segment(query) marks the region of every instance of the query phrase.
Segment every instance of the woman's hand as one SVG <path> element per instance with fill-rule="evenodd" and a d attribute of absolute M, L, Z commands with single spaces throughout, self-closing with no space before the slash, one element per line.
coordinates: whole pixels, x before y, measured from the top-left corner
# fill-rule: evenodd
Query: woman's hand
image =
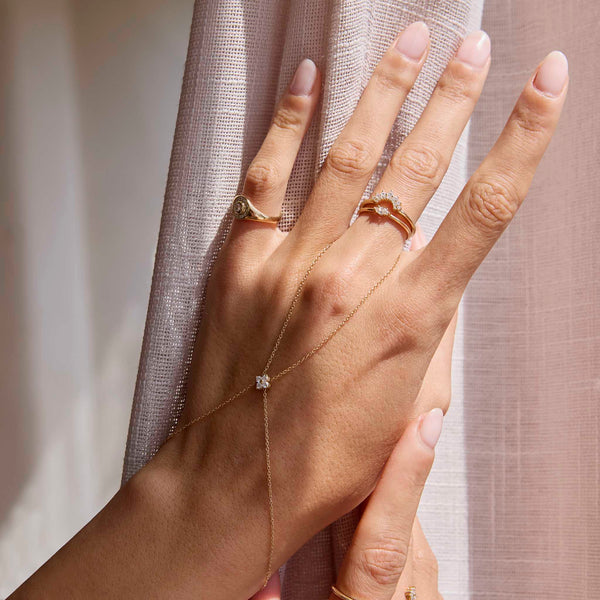
<path fill-rule="evenodd" d="M 516 213 L 555 128 L 566 93 L 567 65 L 562 53 L 551 53 L 528 81 L 496 143 L 467 184 L 429 244 L 423 250 L 403 254 L 398 268 L 336 337 L 294 371 L 276 382 L 270 391 L 271 448 L 277 547 L 274 568 L 280 565 L 313 534 L 361 502 L 371 492 L 389 454 L 407 425 L 428 407 L 416 400 L 428 365 L 458 305 L 470 277 Z M 309 276 L 271 371 L 276 372 L 293 363 L 322 339 L 393 263 L 404 242 L 404 233 L 390 220 L 363 215 L 348 225 L 376 165 L 401 106 L 425 60 L 429 41 L 425 24 L 412 24 L 386 52 L 364 90 L 355 111 L 327 155 L 301 216 L 288 235 L 267 224 L 236 220 L 217 259 L 207 289 L 206 309 L 197 338 L 181 424 L 190 421 L 248 384 L 263 369 L 299 281 L 312 259 L 327 243 L 332 245 Z M 173 505 L 214 546 L 214 565 L 228 582 L 223 597 L 247 597 L 259 588 L 265 571 L 269 543 L 261 394 L 253 390 L 168 442 L 137 479 L 142 483 L 154 474 L 170 473 Z M 455 147 L 482 90 L 490 62 L 488 36 L 479 32 L 469 35 L 443 73 L 417 125 L 393 155 L 374 191 L 395 191 L 413 221 L 419 217 L 444 176 Z M 279 214 L 299 146 L 316 107 L 320 75 L 310 87 L 311 62 L 305 61 L 296 81 L 280 101 L 267 137 L 247 171 L 242 192 L 267 215 Z M 227 532 L 210 533 L 215 514 L 206 515 L 204 507 L 218 501 L 218 519 L 235 523 Z M 444 409 L 446 398 L 427 397 Z M 251 577 L 244 586 L 239 579 L 241 569 Z M 251 539 L 251 555 L 240 540 Z M 228 560 L 224 570 L 221 544 Z"/>
<path fill-rule="evenodd" d="M 276 527 L 275 569 L 318 530 L 360 503 L 372 491 L 386 461 L 405 428 L 431 406 L 423 406 L 417 397 L 429 362 L 455 312 L 467 282 L 518 210 L 555 128 L 565 98 L 568 78 L 566 60 L 561 53 L 551 53 L 528 81 L 497 142 L 471 178 L 426 248 L 402 255 L 400 265 L 337 336 L 294 371 L 277 381 L 270 391 L 272 473 Z M 328 153 L 298 221 L 288 235 L 261 222 L 235 221 L 213 267 L 189 376 L 186 405 L 180 423 L 186 423 L 253 381 L 265 365 L 299 280 L 317 253 L 327 244 L 332 244 L 308 279 L 272 368 L 275 372 L 290 365 L 322 339 L 392 265 L 404 242 L 403 232 L 390 220 L 362 214 L 348 226 L 379 159 L 395 119 L 426 58 L 429 43 L 426 25 L 418 23 L 407 28 L 380 60 L 352 115 Z M 154 597 L 246 599 L 260 588 L 265 573 L 269 534 L 260 392 L 252 390 L 210 417 L 171 439 L 98 516 L 37 579 L 45 593 L 69 570 L 69 557 L 78 556 L 79 586 L 87 585 L 85 597 L 101 596 L 104 589 L 153 590 Z M 446 69 L 413 131 L 394 153 L 374 191 L 393 191 L 401 198 L 405 211 L 416 221 L 443 178 L 456 145 L 479 96 L 490 64 L 488 36 L 479 32 L 468 36 Z M 318 101 L 320 73 L 311 86 L 312 63 L 304 60 L 302 70 L 279 103 L 263 145 L 247 170 L 242 192 L 265 214 L 279 214 L 295 158 Z M 115 564 L 131 564 L 136 566 L 115 576 Z M 103 539 L 102 563 L 97 561 L 98 539 Z M 445 409 L 445 397 L 430 401 Z"/>
<path fill-rule="evenodd" d="M 341 566 L 335 588 L 344 595 L 355 599 L 368 598 L 374 600 L 405 600 L 405 593 L 410 587 L 414 587 L 419 600 L 440 600 L 437 577 L 437 562 L 415 515 L 424 485 L 434 459 L 434 448 L 441 432 L 443 416 L 441 409 L 437 408 L 420 416 L 417 421 L 408 426 L 389 458 L 374 491 L 370 497 Z M 275 574 L 269 582 L 268 586 L 256 594 L 252 600 L 281 600 L 281 585 L 279 575 Z M 333 590 L 329 600 L 340 600 Z"/>
<path fill-rule="evenodd" d="M 341 590 L 353 590 L 348 595 L 363 598 L 405 600 L 404 592 L 410 585 L 419 589 L 418 597 L 422 600 L 439 600 L 437 574 L 437 561 L 425 537 L 415 512 L 433 459 L 433 452 L 427 449 L 435 447 L 441 431 L 443 413 L 438 408 L 419 416 L 416 428 L 408 427 L 388 460 L 374 491 L 361 507 L 362 515 L 351 546 L 346 555 L 336 585 Z M 455 314 L 440 343 L 427 369 L 417 401 L 423 405 L 430 405 L 443 398 L 445 403 L 451 397 L 451 364 L 457 315 Z M 279 574 L 275 573 L 266 587 L 253 596 L 252 600 L 281 600 L 281 585 Z M 425 238 L 419 226 L 409 249 L 415 251 L 425 247 Z M 425 447 L 418 440 L 425 440 Z"/>

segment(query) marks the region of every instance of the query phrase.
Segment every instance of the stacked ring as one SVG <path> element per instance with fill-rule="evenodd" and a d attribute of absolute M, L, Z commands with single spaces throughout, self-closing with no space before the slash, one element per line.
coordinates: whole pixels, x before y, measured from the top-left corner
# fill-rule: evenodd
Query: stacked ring
<path fill-rule="evenodd" d="M 381 192 L 370 197 L 362 202 L 358 212 L 361 213 L 365 212 L 374 213 L 389 218 L 402 228 L 407 233 L 407 239 L 410 239 L 415 232 L 415 224 L 402 208 L 400 200 L 392 191 L 388 192 Z M 391 208 L 381 204 L 386 201 L 391 204 Z"/>

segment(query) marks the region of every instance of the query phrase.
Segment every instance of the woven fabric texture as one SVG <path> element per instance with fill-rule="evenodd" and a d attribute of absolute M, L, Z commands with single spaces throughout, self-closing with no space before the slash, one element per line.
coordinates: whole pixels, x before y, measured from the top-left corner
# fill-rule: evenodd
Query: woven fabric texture
<path fill-rule="evenodd" d="M 431 235 L 471 173 L 492 144 L 530 72 L 546 52 L 558 46 L 570 55 L 572 84 L 579 79 L 584 97 L 569 100 L 558 134 L 538 173 L 525 207 L 475 277 L 466 296 L 458 330 L 454 360 L 453 402 L 420 511 L 423 525 L 440 562 L 440 587 L 446 598 L 513 598 L 517 593 L 553 599 L 564 596 L 564 585 L 573 599 L 598 597 L 600 584 L 594 570 L 599 558 L 598 487 L 598 303 L 597 214 L 594 210 L 598 129 L 591 113 L 599 78 L 581 74 L 586 53 L 600 41 L 593 25 L 600 15 L 594 1 L 569 3 L 536 0 L 520 3 L 486 0 L 483 25 L 492 37 L 493 64 L 482 100 L 455 153 L 449 172 L 420 221 L 427 235 Z M 123 477 L 127 481 L 159 448 L 182 408 L 186 380 L 207 276 L 229 226 L 228 208 L 267 130 L 275 104 L 303 56 L 312 57 L 324 73 L 323 96 L 291 176 L 284 208 L 283 228 L 291 227 L 298 215 L 330 147 L 353 110 L 375 64 L 399 29 L 418 19 L 426 20 L 432 32 L 432 52 L 394 127 L 379 167 L 364 195 L 369 194 L 392 153 L 415 124 L 443 68 L 465 34 L 481 25 L 483 0 L 394 1 L 372 0 L 307 0 L 232 2 L 196 2 L 131 421 Z M 322 531 L 287 562 L 282 596 L 287 600 L 325 598 L 355 526 L 357 516 L 353 512 Z"/>

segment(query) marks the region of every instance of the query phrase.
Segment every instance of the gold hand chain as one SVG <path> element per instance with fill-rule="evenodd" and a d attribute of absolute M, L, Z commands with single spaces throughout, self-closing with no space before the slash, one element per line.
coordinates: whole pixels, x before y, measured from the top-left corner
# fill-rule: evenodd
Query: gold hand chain
<path fill-rule="evenodd" d="M 386 280 L 396 267 L 402 253 L 398 255 L 393 264 L 388 270 L 367 292 L 353 309 L 316 345 L 295 362 L 271 377 L 267 373 L 278 350 L 307 278 L 319 260 L 332 245 L 328 243 L 314 258 L 299 283 L 271 353 L 260 376 L 256 376 L 255 380 L 214 407 L 172 432 L 167 438 L 165 442 L 195 424 L 202 422 L 212 415 L 249 391 L 254 387 L 262 391 L 266 472 L 266 481 L 268 496 L 268 506 L 270 530 L 270 540 L 266 574 L 262 588 L 266 586 L 272 574 L 272 569 L 275 547 L 275 523 L 272 484 L 268 405 L 267 391 L 273 383 L 302 364 L 316 353 L 332 339 L 348 322 L 382 283 Z"/>

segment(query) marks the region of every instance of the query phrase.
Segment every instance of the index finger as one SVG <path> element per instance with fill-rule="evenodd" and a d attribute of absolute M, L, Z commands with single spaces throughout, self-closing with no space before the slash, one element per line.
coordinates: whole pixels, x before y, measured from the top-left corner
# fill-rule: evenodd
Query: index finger
<path fill-rule="evenodd" d="M 438 300 L 447 303 L 447 318 L 454 312 L 456 303 L 473 274 L 512 219 L 525 198 L 537 167 L 550 141 L 558 122 L 568 86 L 568 63 L 563 53 L 555 51 L 547 55 L 528 82 L 520 96 L 500 136 L 487 156 L 470 179 L 437 231 L 419 258 L 419 273 L 431 282 L 427 289 L 437 290 Z"/>

